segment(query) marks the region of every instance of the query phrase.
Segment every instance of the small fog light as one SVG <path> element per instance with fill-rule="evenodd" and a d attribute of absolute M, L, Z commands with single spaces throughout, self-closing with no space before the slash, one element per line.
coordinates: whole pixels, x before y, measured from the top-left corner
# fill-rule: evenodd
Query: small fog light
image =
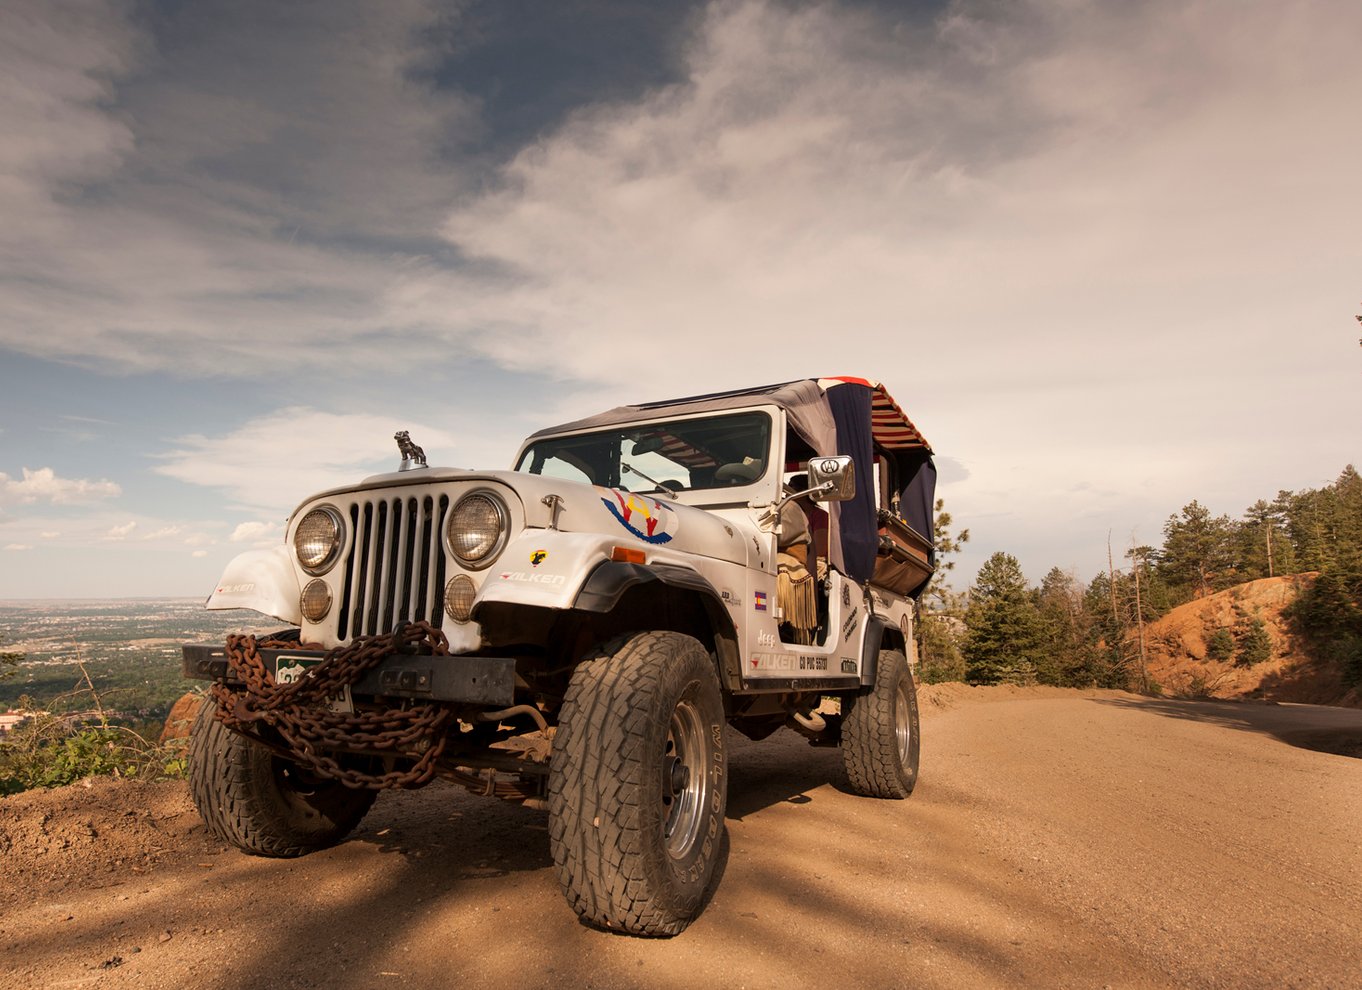
<path fill-rule="evenodd" d="M 476 589 L 471 579 L 466 575 L 457 575 L 448 582 L 445 591 L 445 609 L 447 614 L 457 622 L 463 623 L 469 620 L 476 593 Z"/>
<path fill-rule="evenodd" d="M 304 588 L 300 597 L 300 608 L 304 618 L 313 623 L 318 622 L 326 616 L 331 606 L 331 594 L 326 582 L 320 579 L 313 579 Z"/>

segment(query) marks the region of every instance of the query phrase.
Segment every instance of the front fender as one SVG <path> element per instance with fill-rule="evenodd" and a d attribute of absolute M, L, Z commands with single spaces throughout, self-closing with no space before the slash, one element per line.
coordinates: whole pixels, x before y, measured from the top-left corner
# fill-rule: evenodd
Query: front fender
<path fill-rule="evenodd" d="M 618 540 L 591 533 L 576 533 L 539 529 L 526 529 L 511 540 L 497 561 L 487 572 L 481 584 L 474 608 L 474 619 L 481 604 L 496 602 L 557 609 L 573 608 L 579 589 L 593 570 L 610 555 Z"/>
<path fill-rule="evenodd" d="M 300 600 L 301 591 L 288 549 L 281 545 L 267 550 L 251 550 L 238 555 L 228 564 L 214 591 L 207 600 L 205 608 L 219 610 L 245 608 L 266 614 L 292 625 L 301 625 Z"/>

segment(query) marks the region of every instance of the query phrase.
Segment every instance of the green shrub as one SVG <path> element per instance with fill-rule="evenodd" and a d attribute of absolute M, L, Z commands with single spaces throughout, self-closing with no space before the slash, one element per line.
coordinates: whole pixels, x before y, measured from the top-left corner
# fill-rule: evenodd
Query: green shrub
<path fill-rule="evenodd" d="M 1207 640 L 1206 659 L 1219 662 L 1228 661 L 1235 653 L 1235 643 L 1233 635 L 1228 629 L 1220 628 Z"/>
<path fill-rule="evenodd" d="M 110 719 L 85 665 L 77 660 L 85 684 L 59 699 L 91 705 L 93 710 L 83 717 L 36 711 L 37 705 L 29 697 L 20 697 L 18 709 L 33 712 L 32 718 L 0 738 L 0 796 L 30 789 L 63 786 L 93 775 L 160 779 L 186 775 L 186 740 L 177 740 L 163 746 L 129 726 Z M 143 726 L 148 734 L 159 731 L 158 725 Z"/>
<path fill-rule="evenodd" d="M 52 714 L 41 714 L 12 731 L 0 743 L 0 795 L 31 789 L 63 786 L 91 776 L 110 776 L 149 779 L 160 779 L 185 776 L 185 758 L 183 741 L 163 746 L 149 741 L 127 727 L 103 721 L 79 726 Z"/>
<path fill-rule="evenodd" d="M 1250 666 L 1270 659 L 1272 652 L 1272 640 L 1262 619 L 1256 617 L 1243 623 L 1238 642 L 1236 661 L 1239 665 Z"/>

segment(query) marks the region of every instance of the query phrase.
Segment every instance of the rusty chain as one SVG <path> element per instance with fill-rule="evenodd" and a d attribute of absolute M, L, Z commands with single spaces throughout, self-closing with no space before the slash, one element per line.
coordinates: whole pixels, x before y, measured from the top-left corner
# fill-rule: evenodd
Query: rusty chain
<path fill-rule="evenodd" d="M 273 639 L 258 641 L 251 635 L 231 635 L 226 639 L 225 655 L 231 672 L 242 681 L 241 689 L 218 681 L 210 689 L 216 704 L 215 717 L 229 728 L 259 740 L 259 725 L 270 726 L 283 742 L 288 758 L 319 776 L 357 788 L 385 789 L 420 786 L 433 778 L 454 716 L 448 708 L 430 704 L 376 711 L 334 712 L 329 699 L 392 654 L 423 649 L 436 656 L 448 656 L 448 642 L 443 632 L 424 621 L 402 624 L 393 633 L 360 637 L 346 645 L 327 651 L 323 660 L 294 682 L 279 684 L 259 654 L 261 649 L 322 651 L 320 644 Z M 400 756 L 418 755 L 411 769 L 374 774 L 343 765 L 329 752 L 355 748 Z"/>

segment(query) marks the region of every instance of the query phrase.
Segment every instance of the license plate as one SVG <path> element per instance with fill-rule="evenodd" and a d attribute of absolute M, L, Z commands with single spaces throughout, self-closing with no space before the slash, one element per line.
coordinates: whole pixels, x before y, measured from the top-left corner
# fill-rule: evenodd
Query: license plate
<path fill-rule="evenodd" d="M 309 674 L 310 669 L 320 664 L 322 660 L 315 658 L 288 656 L 278 656 L 275 661 L 275 679 L 277 684 L 288 684 L 296 682 Z M 347 684 L 338 692 L 327 699 L 331 711 L 341 713 L 352 713 L 354 709 L 350 686 Z"/>

